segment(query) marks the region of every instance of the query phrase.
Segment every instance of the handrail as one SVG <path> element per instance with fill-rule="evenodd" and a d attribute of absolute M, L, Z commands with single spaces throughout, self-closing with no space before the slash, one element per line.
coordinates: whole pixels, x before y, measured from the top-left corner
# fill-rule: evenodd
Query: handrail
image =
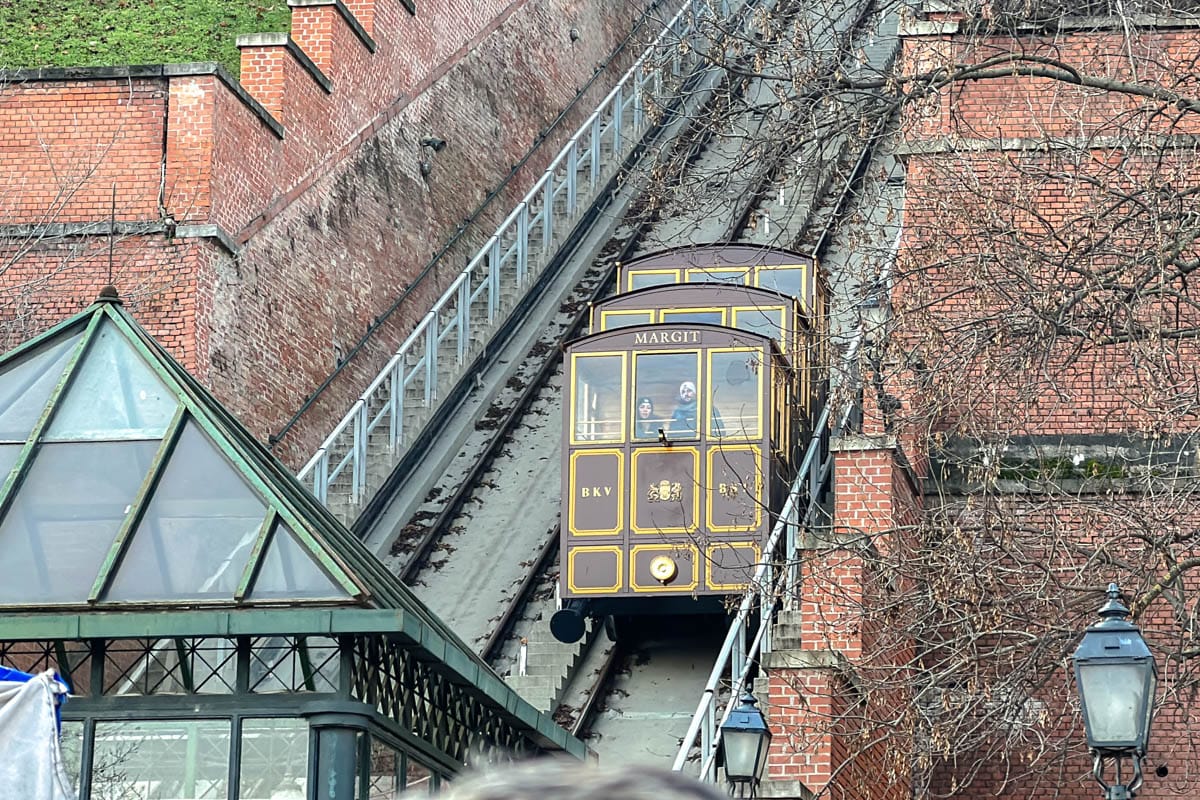
<path fill-rule="evenodd" d="M 856 404 L 848 401 L 835 426 L 829 428 L 830 409 L 827 403 L 814 427 L 816 434 L 806 450 L 782 511 L 763 551 L 764 555 L 773 553 L 785 535 L 784 559 L 787 569 L 775 576 L 769 556 L 756 569 L 717 657 L 690 724 L 672 766 L 675 771 L 683 770 L 698 734 L 701 740 L 700 779 L 715 782 L 715 762 L 720 743 L 720 729 L 736 706 L 735 702 L 727 703 L 718 723 L 717 718 L 718 691 L 722 676 L 728 667 L 731 680 L 731 699 L 740 697 L 760 653 L 770 651 L 770 616 L 789 586 L 795 586 L 799 544 L 797 532 L 811 524 L 819 507 L 819 499 L 831 476 L 833 459 L 827 446 L 833 437 L 848 431 L 855 416 Z M 848 384 L 857 384 L 854 367 L 864 336 L 861 328 L 851 340 L 842 361 L 847 368 Z M 744 643 L 751 613 L 758 605 L 760 626 L 749 647 Z M 797 518 L 797 505 L 806 494 L 809 499 L 804 515 Z M 825 457 L 818 463 L 821 452 Z"/>
<path fill-rule="evenodd" d="M 701 778 L 713 781 L 715 756 L 720 742 L 720 723 L 716 722 L 716 702 L 722 674 L 730 667 L 733 688 L 731 697 L 738 697 L 770 630 L 769 618 L 782 594 L 775 585 L 779 580 L 768 557 L 756 569 L 719 652 L 689 726 L 671 769 L 678 771 L 683 769 L 697 735 L 701 735 Z M 816 435 L 810 442 L 779 517 L 762 552 L 772 554 L 786 536 L 785 560 L 788 565 L 794 564 L 798 529 L 809 524 L 819 504 L 820 493 L 832 470 L 832 457 L 828 452 L 828 439 L 844 430 L 851 415 L 848 407 L 835 428 L 829 429 L 829 405 L 821 411 L 815 427 Z M 750 613 L 761 607 L 761 622 L 753 642 L 746 649 L 744 636 L 749 629 Z M 797 515 L 800 499 L 809 494 L 809 503 L 802 518 Z M 735 705 L 729 703 L 721 720 L 723 724 Z M 816 459 L 822 451 L 826 454 L 819 464 Z"/>
<path fill-rule="evenodd" d="M 703 63 L 696 48 L 677 45 L 694 32 L 700 14 L 696 0 L 686 2 L 568 141 L 540 178 L 436 302 L 297 475 L 345 523 L 351 523 L 374 490 L 399 463 L 445 394 L 463 378 L 473 355 L 500 329 L 532 288 L 586 208 L 597 199 L 654 121 L 647 109 L 646 98 L 674 87 L 692 66 Z"/>

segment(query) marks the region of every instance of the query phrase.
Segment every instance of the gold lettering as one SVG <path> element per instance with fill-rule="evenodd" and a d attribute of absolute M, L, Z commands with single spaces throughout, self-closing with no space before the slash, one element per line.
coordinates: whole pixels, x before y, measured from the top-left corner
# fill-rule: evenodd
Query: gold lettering
<path fill-rule="evenodd" d="M 608 497 L 612 496 L 613 486 L 585 486 L 580 488 L 580 493 L 582 498 L 591 498 Z"/>

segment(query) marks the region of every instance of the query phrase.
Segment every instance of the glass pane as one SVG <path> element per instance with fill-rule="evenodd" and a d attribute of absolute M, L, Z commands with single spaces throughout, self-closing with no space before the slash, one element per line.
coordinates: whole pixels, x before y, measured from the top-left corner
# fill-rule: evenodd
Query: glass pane
<path fill-rule="evenodd" d="M 428 767 L 409 756 L 407 763 L 404 791 L 417 794 L 430 794 L 433 790 L 433 776 L 431 771 Z"/>
<path fill-rule="evenodd" d="M 230 744 L 230 723 L 226 720 L 98 722 L 95 728 L 91 798 L 95 800 L 197 800 L 228 797 L 228 764 Z"/>
<path fill-rule="evenodd" d="M 601 312 L 601 324 L 599 330 L 609 330 L 643 324 L 649 324 L 653 322 L 651 311 L 617 312 Z"/>
<path fill-rule="evenodd" d="M 734 268 L 709 267 L 707 268 L 692 268 L 687 271 L 687 282 L 718 282 L 736 284 L 742 284 L 747 283 L 750 269 L 745 267 Z"/>
<path fill-rule="evenodd" d="M 255 639 L 251 644 L 249 686 L 254 694 L 311 692 L 337 692 L 340 682 L 340 659 L 337 641 L 326 637 L 285 637 L 275 636 Z"/>
<path fill-rule="evenodd" d="M 0 604 L 85 601 L 136 495 L 147 474 L 158 447 L 157 441 L 48 444 L 41 446 L 0 528 Z"/>
<path fill-rule="evenodd" d="M 191 421 L 183 431 L 146 512 L 130 542 L 106 598 L 110 600 L 167 600 L 233 597 L 265 515 L 267 505 L 217 449 L 214 443 Z"/>
<path fill-rule="evenodd" d="M 724 311 L 671 311 L 663 310 L 662 315 L 662 323 L 701 323 L 719 325 L 724 325 Z"/>
<path fill-rule="evenodd" d="M 368 800 L 393 800 L 401 789 L 399 782 L 398 769 L 400 762 L 400 754 L 394 749 L 378 739 L 372 738 L 370 742 L 370 772 L 368 782 Z"/>
<path fill-rule="evenodd" d="M 12 469 L 18 457 L 23 445 L 11 444 L 0 445 L 0 486 L 2 486 Z"/>
<path fill-rule="evenodd" d="M 805 298 L 801 295 L 803 284 L 804 268 L 796 266 L 768 267 L 764 266 L 759 268 L 759 287 L 771 289 L 790 296 L 797 297 L 803 302 Z"/>
<path fill-rule="evenodd" d="M 11 441 L 25 441 L 43 412 L 49 395 L 61 376 L 63 369 L 82 333 L 50 343 L 5 369 L 0 375 L 0 440 Z"/>
<path fill-rule="evenodd" d="M 311 554 L 297 542 L 286 524 L 279 522 L 263 560 L 260 570 L 249 595 L 250 599 L 309 598 L 343 598 L 348 596 L 346 592 L 324 573 Z"/>
<path fill-rule="evenodd" d="M 667 270 L 665 271 L 630 272 L 628 278 L 628 290 L 635 290 L 652 286 L 673 284 L 679 282 L 679 270 Z"/>
<path fill-rule="evenodd" d="M 761 374 L 763 369 L 761 351 L 736 351 L 711 353 L 710 387 L 711 391 L 711 436 L 736 439 L 761 438 Z"/>
<path fill-rule="evenodd" d="M 72 790 L 78 792 L 81 772 L 83 738 L 84 734 L 84 723 L 80 721 L 71 721 L 63 720 L 61 727 L 60 745 L 64 769 L 70 783 Z"/>
<path fill-rule="evenodd" d="M 307 723 L 301 719 L 280 718 L 276 719 L 244 719 L 241 730 L 241 762 L 239 766 L 239 797 L 243 800 L 304 800 L 308 782 L 308 767 L 309 733 Z"/>
<path fill-rule="evenodd" d="M 571 399 L 573 417 L 572 440 L 578 442 L 621 441 L 623 437 L 623 400 L 624 396 L 623 363 L 621 356 L 592 356 L 580 355 L 573 360 L 574 388 Z"/>
<path fill-rule="evenodd" d="M 666 436 L 673 439 L 697 438 L 698 390 L 698 358 L 696 353 L 642 354 L 635 358 L 635 393 L 639 410 L 637 426 L 642 426 L 642 406 L 647 399 L 652 407 L 650 428 L 656 439 L 658 427 L 664 427 Z M 649 433 L 635 432 L 636 438 L 651 438 Z"/>
<path fill-rule="evenodd" d="M 1078 670 L 1089 728 L 1095 744 L 1109 743 L 1124 744 L 1135 742 L 1140 730 L 1140 716 L 1144 708 L 1146 683 L 1143 665 L 1132 663 L 1120 664 L 1081 664 Z"/>
<path fill-rule="evenodd" d="M 97 331 L 47 433 L 47 440 L 162 438 L 179 402 L 113 324 L 105 323 Z"/>
<path fill-rule="evenodd" d="M 748 308 L 734 309 L 734 326 L 739 329 L 753 332 L 770 337 L 781 343 L 781 347 L 786 353 L 786 347 L 783 347 L 783 308 Z"/>

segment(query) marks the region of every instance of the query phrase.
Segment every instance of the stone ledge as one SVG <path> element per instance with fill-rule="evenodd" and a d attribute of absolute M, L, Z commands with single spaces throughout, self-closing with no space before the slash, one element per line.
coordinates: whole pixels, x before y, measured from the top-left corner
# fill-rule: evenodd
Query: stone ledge
<path fill-rule="evenodd" d="M 779 649 L 760 655 L 760 664 L 765 669 L 819 669 L 824 670 L 841 669 L 843 663 L 841 655 L 831 650 L 817 650 Z"/>
<path fill-rule="evenodd" d="M 775 800 L 814 800 L 818 796 L 809 789 L 799 780 L 767 780 L 762 781 L 758 786 L 754 796 L 760 798 L 771 798 Z"/>
<path fill-rule="evenodd" d="M 830 453 L 867 451 L 872 450 L 898 450 L 898 442 L 895 436 L 888 434 L 867 434 L 853 433 L 832 438 L 829 445 Z"/>
<path fill-rule="evenodd" d="M 47 241 L 59 238 L 86 236 L 105 236 L 111 234 L 123 237 L 161 234 L 173 239 L 196 238 L 212 239 L 231 254 L 237 254 L 239 246 L 230 234 L 217 224 L 180 224 L 171 232 L 167 223 L 161 220 L 150 220 L 137 222 L 118 221 L 112 224 L 107 221 L 73 223 L 19 224 L 0 225 L 0 238 Z"/>
<path fill-rule="evenodd" d="M 949 154 L 996 152 L 1019 152 L 1042 153 L 1084 150 L 1105 150 L 1120 149 L 1132 151 L 1156 151 L 1164 149 L 1194 149 L 1200 142 L 1200 138 L 1194 134 L 1179 133 L 1175 134 L 1159 134 L 1138 138 L 1117 136 L 1028 138 L 1024 137 L 990 138 L 939 137 L 904 143 L 894 149 L 894 154 L 902 160 L 914 156 L 927 156 Z"/>

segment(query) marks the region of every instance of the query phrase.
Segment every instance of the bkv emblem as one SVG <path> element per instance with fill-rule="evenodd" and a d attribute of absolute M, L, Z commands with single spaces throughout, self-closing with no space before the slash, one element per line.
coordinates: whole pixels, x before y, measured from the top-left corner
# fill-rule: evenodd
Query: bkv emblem
<path fill-rule="evenodd" d="M 673 482 L 666 480 L 662 480 L 654 484 L 651 484 L 648 490 L 647 499 L 650 503 L 661 502 L 678 502 L 682 500 L 682 484 L 678 482 Z"/>

